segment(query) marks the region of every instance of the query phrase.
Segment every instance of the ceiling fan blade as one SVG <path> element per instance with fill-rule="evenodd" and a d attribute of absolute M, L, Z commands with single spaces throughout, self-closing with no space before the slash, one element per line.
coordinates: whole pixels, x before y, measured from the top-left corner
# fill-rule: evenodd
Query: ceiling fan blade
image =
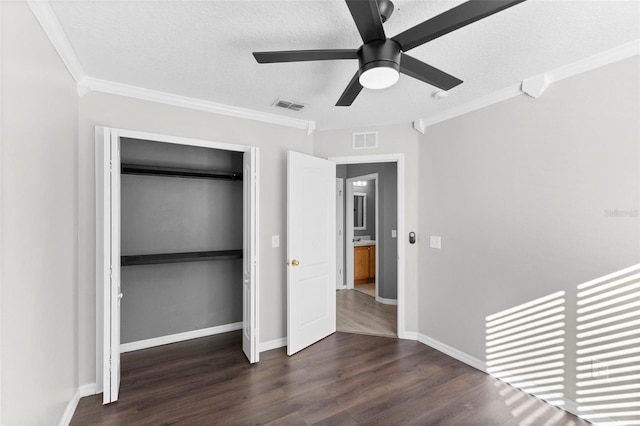
<path fill-rule="evenodd" d="M 438 69 L 427 64 L 403 53 L 401 54 L 400 67 L 400 72 L 427 83 L 446 91 L 462 83 L 463 81 Z"/>
<path fill-rule="evenodd" d="M 355 22 L 362 39 L 365 44 L 375 40 L 386 40 L 386 36 L 383 27 L 378 6 L 376 0 L 346 0 L 347 5 Z"/>
<path fill-rule="evenodd" d="M 303 61 L 333 60 L 346 59 L 358 59 L 357 49 L 326 49 L 322 50 L 308 50 L 286 51 L 253 52 L 255 59 L 260 63 L 298 62 Z"/>
<path fill-rule="evenodd" d="M 391 38 L 399 44 L 404 52 L 472 23 L 525 1 L 526 0 L 470 0 L 419 24 Z"/>
<path fill-rule="evenodd" d="M 340 98 L 336 104 L 336 106 L 350 106 L 363 88 L 359 81 L 359 70 L 351 80 L 342 94 Z"/>

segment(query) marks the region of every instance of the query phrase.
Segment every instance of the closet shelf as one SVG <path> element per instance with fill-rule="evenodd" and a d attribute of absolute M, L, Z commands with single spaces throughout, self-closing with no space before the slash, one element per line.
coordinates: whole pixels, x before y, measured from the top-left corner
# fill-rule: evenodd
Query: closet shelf
<path fill-rule="evenodd" d="M 209 179 L 215 179 L 237 181 L 242 181 L 243 177 L 242 172 L 212 171 L 213 170 L 184 168 L 149 165 L 132 164 L 128 163 L 121 163 L 121 174 L 147 175 L 188 178 Z"/>
<path fill-rule="evenodd" d="M 217 260 L 223 260 L 242 259 L 243 255 L 243 250 L 238 250 L 206 251 L 177 253 L 150 254 L 146 255 L 137 255 L 121 256 L 121 266 L 147 265 L 150 264 L 173 263 Z"/>

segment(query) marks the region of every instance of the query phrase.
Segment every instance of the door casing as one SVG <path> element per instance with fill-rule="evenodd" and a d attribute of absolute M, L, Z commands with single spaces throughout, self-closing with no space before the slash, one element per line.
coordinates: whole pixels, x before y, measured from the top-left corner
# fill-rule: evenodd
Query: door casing
<path fill-rule="evenodd" d="M 398 337 L 404 339 L 411 338 L 405 328 L 405 284 L 406 286 L 405 277 L 406 264 L 404 239 L 405 231 L 405 163 L 404 154 L 389 154 L 371 155 L 351 156 L 329 157 L 328 159 L 339 165 L 378 163 L 397 163 L 397 215 L 398 219 L 397 228 L 397 251 L 398 255 L 397 264 L 397 327 Z"/>

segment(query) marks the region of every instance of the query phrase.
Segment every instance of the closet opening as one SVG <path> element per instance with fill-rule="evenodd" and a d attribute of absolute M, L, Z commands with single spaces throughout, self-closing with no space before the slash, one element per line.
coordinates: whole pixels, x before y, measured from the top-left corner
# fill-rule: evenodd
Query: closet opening
<path fill-rule="evenodd" d="M 242 328 L 242 260 L 243 228 L 242 218 L 243 200 L 242 169 L 243 153 L 231 151 L 126 138 L 121 138 L 121 291 L 121 352 L 156 346 L 170 340 L 177 341 Z"/>
<path fill-rule="evenodd" d="M 250 362 L 257 362 L 257 236 L 257 148 L 166 137 L 145 137 L 141 134 L 129 135 L 127 131 L 99 128 L 97 140 L 97 164 L 102 177 L 97 183 L 102 216 L 98 215 L 98 262 L 109 266 L 109 274 L 98 277 L 97 306 L 103 308 L 97 329 L 101 331 L 103 347 L 98 353 L 98 378 L 103 377 L 104 403 L 117 401 L 120 381 L 120 353 L 128 352 L 243 329 L 238 344 Z"/>

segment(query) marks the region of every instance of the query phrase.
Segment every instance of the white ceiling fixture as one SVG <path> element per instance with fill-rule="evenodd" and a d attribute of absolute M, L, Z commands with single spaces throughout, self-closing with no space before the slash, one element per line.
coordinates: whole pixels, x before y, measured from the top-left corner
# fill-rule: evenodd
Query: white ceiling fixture
<path fill-rule="evenodd" d="M 196 1 L 176 1 L 144 2 L 132 0 L 112 2 L 89 2 L 80 0 L 50 1 L 51 23 L 58 26 L 70 48 L 61 55 L 75 56 L 76 62 L 86 75 L 89 89 L 126 94 L 125 88 L 136 88 L 148 98 L 162 100 L 173 94 L 180 105 L 196 105 L 200 109 L 218 111 L 224 104 L 250 118 L 250 111 L 282 117 L 284 123 L 302 121 L 315 122 L 319 130 L 376 126 L 404 123 L 408 125 L 419 116 L 425 126 L 478 107 L 483 99 L 503 99 L 508 88 L 508 96 L 521 94 L 521 82 L 546 73 L 552 85 L 556 75 L 569 75 L 568 68 L 577 63 L 576 69 L 586 70 L 585 61 L 598 65 L 640 53 L 640 2 L 603 0 L 530 0 L 452 32 L 411 50 L 412 56 L 465 81 L 444 101 L 438 101 L 430 95 L 439 88 L 411 78 L 400 77 L 396 84 L 384 90 L 363 90 L 350 108 L 335 107 L 336 98 L 345 88 L 358 65 L 358 60 L 321 61 L 263 65 L 257 64 L 251 53 L 279 49 L 346 49 L 362 44 L 362 39 L 345 2 L 332 0 L 298 1 L 294 0 Z M 384 24 L 385 33 L 397 34 L 464 3 L 460 0 L 394 0 L 395 10 L 391 19 Z M 289 99 L 305 99 L 306 108 L 299 112 L 271 107 L 272 101 L 283 94 Z M 61 52 L 58 36 L 53 44 Z"/>
<path fill-rule="evenodd" d="M 440 100 L 446 98 L 448 95 L 448 93 L 449 92 L 440 90 L 441 91 L 436 91 L 432 93 L 432 97 L 437 100 Z"/>
<path fill-rule="evenodd" d="M 376 90 L 385 89 L 392 86 L 399 80 L 400 74 L 395 68 L 382 65 L 382 66 L 375 67 L 362 72 L 359 77 L 359 82 L 364 88 Z"/>

